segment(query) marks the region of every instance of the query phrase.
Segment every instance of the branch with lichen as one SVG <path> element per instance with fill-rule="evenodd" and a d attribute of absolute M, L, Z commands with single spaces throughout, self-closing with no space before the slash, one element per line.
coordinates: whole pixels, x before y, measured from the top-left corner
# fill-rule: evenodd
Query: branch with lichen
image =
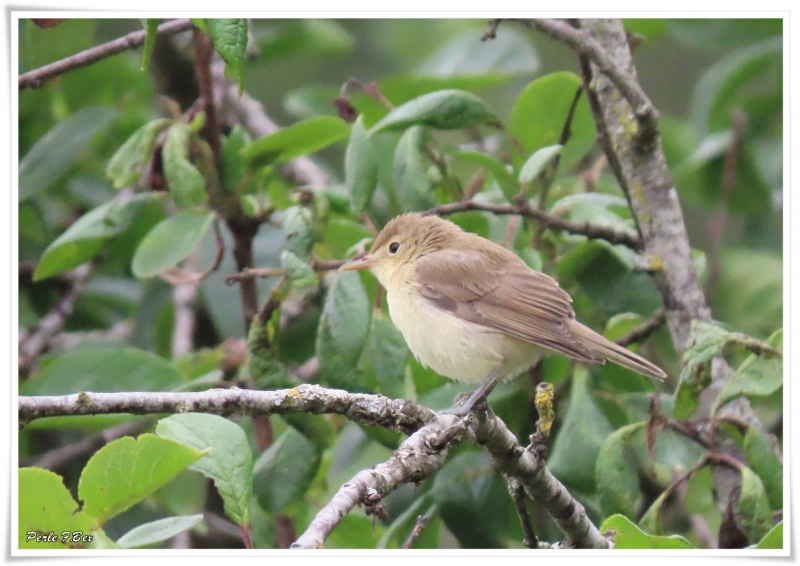
<path fill-rule="evenodd" d="M 449 445 L 464 438 L 467 429 L 464 422 L 453 415 L 439 415 L 435 420 L 412 435 L 397 449 L 390 459 L 370 469 L 363 470 L 343 485 L 334 496 L 317 514 L 303 533 L 290 548 L 297 549 L 322 548 L 326 539 L 339 523 L 359 504 L 368 508 L 377 506 L 383 498 L 395 489 L 406 483 L 419 482 L 429 477 L 445 464 Z"/>

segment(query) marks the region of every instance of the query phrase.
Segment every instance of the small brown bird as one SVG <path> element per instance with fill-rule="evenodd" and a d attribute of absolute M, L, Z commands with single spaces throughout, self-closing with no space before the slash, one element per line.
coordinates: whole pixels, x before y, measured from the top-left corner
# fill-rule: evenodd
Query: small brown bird
<path fill-rule="evenodd" d="M 576 320 L 571 297 L 549 276 L 528 267 L 516 254 L 489 240 L 463 230 L 451 221 L 410 212 L 392 219 L 379 234 L 369 254 L 342 265 L 341 271 L 369 269 L 386 289 L 391 318 L 404 337 L 411 351 L 421 364 L 448 378 L 470 383 L 482 383 L 467 401 L 451 412 L 464 415 L 502 380 L 513 378 L 534 364 L 544 353 L 557 352 L 584 363 L 604 363 L 609 360 L 643 375 L 662 380 L 666 375 L 659 367 L 624 348 L 613 343 Z"/>

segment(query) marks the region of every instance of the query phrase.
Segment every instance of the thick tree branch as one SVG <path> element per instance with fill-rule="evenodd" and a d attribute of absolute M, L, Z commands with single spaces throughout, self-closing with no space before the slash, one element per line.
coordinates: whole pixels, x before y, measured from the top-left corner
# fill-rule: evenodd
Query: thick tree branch
<path fill-rule="evenodd" d="M 532 208 L 526 204 L 518 205 L 500 205 L 481 203 L 474 201 L 462 201 L 439 206 L 424 212 L 425 215 L 436 215 L 445 216 L 459 212 L 472 211 L 484 211 L 503 215 L 507 214 L 524 216 L 534 219 L 549 228 L 561 230 L 573 234 L 582 235 L 590 239 L 603 239 L 612 244 L 620 244 L 635 249 L 639 249 L 641 244 L 638 238 L 632 233 L 618 231 L 604 226 L 593 225 L 588 223 L 577 223 L 566 220 L 542 210 Z"/>
<path fill-rule="evenodd" d="M 361 504 L 373 505 L 392 491 L 405 483 L 422 481 L 438 470 L 445 464 L 449 443 L 460 441 L 466 434 L 465 422 L 452 415 L 439 415 L 437 419 L 415 433 L 402 443 L 389 460 L 374 467 L 360 472 L 349 481 L 343 484 L 331 501 L 320 510 L 305 531 L 290 548 L 297 549 L 307 549 L 322 548 L 327 537 L 352 509 Z"/>
<path fill-rule="evenodd" d="M 224 416 L 239 415 L 280 414 L 303 412 L 315 414 L 336 413 L 362 424 L 381 427 L 410 434 L 436 418 L 436 413 L 413 402 L 402 400 L 393 400 L 384 396 L 354 393 L 305 384 L 292 389 L 273 391 L 259 391 L 236 389 L 214 389 L 202 392 L 181 393 L 165 392 L 96 393 L 86 392 L 64 396 L 19 396 L 19 419 L 21 427 L 39 418 L 56 416 L 114 414 L 120 413 L 145 414 L 196 412 L 216 414 Z"/>
<path fill-rule="evenodd" d="M 546 510 L 567 535 L 572 545 L 578 548 L 611 548 L 613 545 L 610 540 L 601 534 L 597 528 L 589 519 L 584 508 L 550 472 L 535 454 L 519 445 L 516 438 L 501 420 L 491 413 L 479 422 L 475 430 L 476 441 L 486 448 L 500 472 L 517 479 L 524 487 L 529 496 Z"/>
<path fill-rule="evenodd" d="M 676 189 L 673 184 L 658 135 L 649 151 L 644 151 L 633 127 L 637 113 L 626 96 L 621 96 L 619 83 L 593 60 L 591 66 L 582 54 L 582 71 L 599 138 L 613 170 L 627 196 L 641 234 L 646 254 L 660 263 L 663 267 L 652 275 L 661 298 L 673 343 L 680 356 L 688 347 L 692 320 L 710 322 L 711 315 L 690 254 L 691 250 Z M 621 20 L 587 19 L 579 21 L 580 27 L 597 40 L 600 47 L 633 82 L 637 80 L 628 43 Z M 708 416 L 711 405 L 733 372 L 724 360 L 719 356 L 712 361 L 712 383 L 700 396 L 701 406 L 696 416 L 702 419 Z M 735 495 L 740 478 L 732 470 L 716 467 L 714 474 L 721 505 L 724 510 Z M 763 430 L 748 401 L 742 398 L 725 406 L 725 416 L 731 415 Z M 742 453 L 732 441 L 722 441 L 716 449 L 740 458 Z"/>
<path fill-rule="evenodd" d="M 30 88 L 40 88 L 47 80 L 64 73 L 85 66 L 130 49 L 136 48 L 144 44 L 146 33 L 143 29 L 104 44 L 88 49 L 66 58 L 25 73 L 19 77 L 19 89 Z M 189 19 L 178 19 L 159 25 L 157 31 L 158 35 L 173 35 L 190 29 L 194 26 Z"/>

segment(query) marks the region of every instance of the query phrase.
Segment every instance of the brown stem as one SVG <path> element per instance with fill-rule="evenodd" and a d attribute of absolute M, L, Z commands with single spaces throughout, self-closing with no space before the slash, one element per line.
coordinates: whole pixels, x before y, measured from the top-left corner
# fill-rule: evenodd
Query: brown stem
<path fill-rule="evenodd" d="M 64 296 L 60 299 L 49 313 L 44 317 L 31 329 L 20 336 L 19 347 L 19 371 L 21 376 L 27 376 L 33 370 L 37 357 L 48 350 L 52 339 L 62 330 L 67 319 L 73 312 L 77 299 L 83 291 L 95 265 L 91 261 L 80 266 L 73 271 L 72 286 Z"/>
<path fill-rule="evenodd" d="M 401 549 L 409 549 L 414 543 L 421 533 L 430 518 L 428 514 L 418 515 L 418 517 L 414 527 L 406 540 L 401 547 Z"/>
<path fill-rule="evenodd" d="M 19 77 L 18 84 L 20 89 L 29 88 L 34 89 L 42 87 L 47 80 L 69 71 L 86 66 L 103 59 L 130 49 L 136 48 L 144 44 L 146 33 L 143 29 L 109 42 L 83 51 L 66 58 L 25 73 Z M 178 19 L 160 25 L 157 30 L 158 35 L 173 35 L 193 28 L 192 22 L 188 19 Z"/>
<path fill-rule="evenodd" d="M 650 318 L 632 329 L 614 342 L 617 344 L 624 347 L 637 342 L 640 342 L 646 339 L 656 331 L 664 324 L 666 319 L 663 309 L 657 309 Z"/>
<path fill-rule="evenodd" d="M 535 219 L 549 228 L 553 228 L 571 233 L 585 236 L 590 239 L 602 239 L 614 244 L 621 244 L 637 250 L 640 246 L 640 240 L 634 235 L 602 226 L 593 225 L 587 222 L 583 223 L 577 223 L 566 220 L 554 215 L 531 207 L 526 204 L 516 205 L 498 205 L 482 203 L 471 201 L 461 201 L 439 206 L 424 212 L 423 215 L 438 215 L 443 216 L 466 211 L 484 211 L 496 214 L 504 214 L 519 215 Z"/>
<path fill-rule="evenodd" d="M 508 477 L 507 480 L 509 493 L 515 506 L 523 531 L 523 545 L 528 548 L 533 549 L 538 548 L 538 540 L 532 527 L 530 515 L 527 508 L 527 499 L 524 488 L 520 482 L 515 478 Z"/>
<path fill-rule="evenodd" d="M 706 284 L 706 296 L 712 307 L 717 286 L 722 270 L 720 256 L 721 242 L 727 219 L 727 210 L 731 195 L 736 179 L 736 172 L 742 139 L 747 122 L 747 115 L 739 109 L 735 109 L 732 116 L 732 138 L 730 147 L 725 156 L 720 198 L 717 202 L 715 213 L 708 219 L 707 228 L 709 238 L 708 247 L 708 276 Z"/>
<path fill-rule="evenodd" d="M 214 162 L 218 164 L 221 148 L 221 128 L 214 100 L 214 91 L 211 73 L 211 57 L 213 48 L 209 37 L 201 29 L 193 28 L 193 35 L 195 50 L 195 69 L 206 115 L 201 135 L 208 143 L 214 156 Z"/>

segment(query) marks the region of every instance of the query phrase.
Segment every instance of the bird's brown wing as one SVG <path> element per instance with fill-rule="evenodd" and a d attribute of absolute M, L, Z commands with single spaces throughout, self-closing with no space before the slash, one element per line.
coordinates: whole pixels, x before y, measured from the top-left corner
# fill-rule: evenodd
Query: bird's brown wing
<path fill-rule="evenodd" d="M 442 309 L 448 311 L 465 320 L 493 328 L 525 341 L 547 348 L 584 362 L 603 361 L 575 338 L 567 327 L 567 321 L 575 317 L 570 296 L 549 276 L 531 269 L 513 253 L 499 246 L 477 252 L 474 248 L 466 247 L 458 249 L 446 249 L 427 254 L 415 261 L 418 290 L 423 296 Z"/>

